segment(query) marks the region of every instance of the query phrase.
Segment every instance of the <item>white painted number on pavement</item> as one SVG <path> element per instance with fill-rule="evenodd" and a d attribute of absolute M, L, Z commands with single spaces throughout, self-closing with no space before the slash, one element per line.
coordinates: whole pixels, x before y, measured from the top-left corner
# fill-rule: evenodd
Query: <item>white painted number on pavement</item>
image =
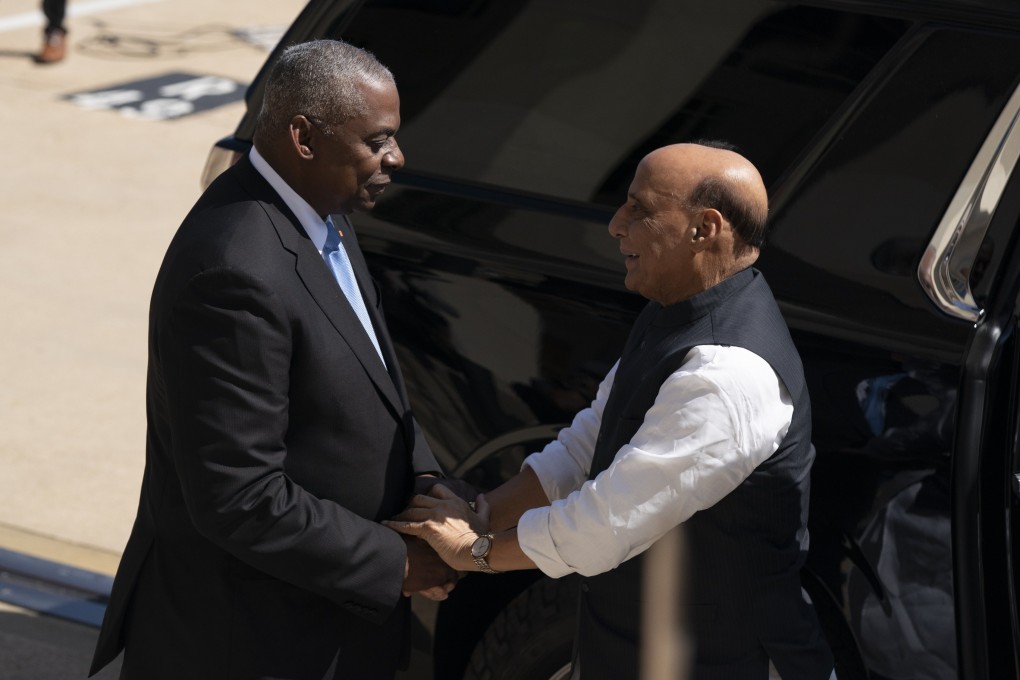
<path fill-rule="evenodd" d="M 122 106 L 142 100 L 144 94 L 139 90 L 127 89 L 112 90 L 77 94 L 73 96 L 72 101 L 80 106 L 90 109 L 107 109 Z"/>
<path fill-rule="evenodd" d="M 106 90 L 70 94 L 66 98 L 82 107 L 90 109 L 116 109 L 125 117 L 142 120 L 169 120 L 212 108 L 243 98 L 243 85 L 227 78 L 212 76 L 199 76 L 183 73 L 175 73 L 156 78 L 128 83 Z"/>
<path fill-rule="evenodd" d="M 122 107 L 119 112 L 126 117 L 151 120 L 165 120 L 191 114 L 194 110 L 194 106 L 191 102 L 178 99 L 161 98 L 145 101 L 138 108 L 132 107 Z"/>
<path fill-rule="evenodd" d="M 238 84 L 228 79 L 211 76 L 206 76 L 161 87 L 159 93 L 165 97 L 177 97 L 186 101 L 193 101 L 204 96 L 229 94 L 237 90 Z"/>

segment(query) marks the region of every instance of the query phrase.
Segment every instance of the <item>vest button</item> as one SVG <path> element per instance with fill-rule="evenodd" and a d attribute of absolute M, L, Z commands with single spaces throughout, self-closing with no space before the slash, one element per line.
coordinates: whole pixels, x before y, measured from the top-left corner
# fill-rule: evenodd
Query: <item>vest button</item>
<path fill-rule="evenodd" d="M 580 587 L 581 591 L 585 593 L 589 592 L 590 588 L 590 587 L 587 581 L 582 581 Z"/>

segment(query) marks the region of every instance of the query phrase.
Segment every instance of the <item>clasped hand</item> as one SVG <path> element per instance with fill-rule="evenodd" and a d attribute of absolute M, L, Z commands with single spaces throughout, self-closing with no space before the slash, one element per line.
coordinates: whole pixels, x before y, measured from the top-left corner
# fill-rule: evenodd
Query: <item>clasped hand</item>
<path fill-rule="evenodd" d="M 403 534 L 420 538 L 428 543 L 445 563 L 457 571 L 476 571 L 470 548 L 477 536 L 488 531 L 490 509 L 483 493 L 477 496 L 475 510 L 454 492 L 440 484 L 436 484 L 429 491 L 428 495 L 416 494 L 403 512 L 384 524 Z"/>

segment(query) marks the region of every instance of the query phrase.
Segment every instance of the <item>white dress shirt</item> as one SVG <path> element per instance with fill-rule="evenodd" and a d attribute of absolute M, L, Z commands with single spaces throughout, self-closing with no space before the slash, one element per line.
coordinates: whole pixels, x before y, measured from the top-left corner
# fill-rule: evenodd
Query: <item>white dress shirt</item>
<path fill-rule="evenodd" d="M 292 188 L 269 164 L 253 145 L 250 151 L 250 159 L 254 167 L 280 196 L 284 202 L 292 211 L 321 257 L 329 234 L 327 230 L 336 228 L 319 216 L 313 207 Z M 362 324 L 384 366 L 386 363 L 374 327 L 366 310 L 363 298 L 346 255 L 344 254 L 349 284 L 340 281 L 340 287 Z M 327 266 L 333 271 L 333 265 L 327 262 Z M 340 248 L 344 248 L 341 241 Z"/>
<path fill-rule="evenodd" d="M 286 182 L 269 164 L 253 146 L 250 151 L 249 157 L 254 167 L 280 196 L 284 202 L 297 218 L 311 241 L 321 255 L 327 236 L 327 226 L 325 220 L 318 215 L 314 208 L 293 189 Z"/>
<path fill-rule="evenodd" d="M 524 461 L 537 475 L 552 505 L 528 510 L 520 519 L 517 530 L 520 546 L 543 573 L 555 578 L 574 572 L 589 576 L 608 571 L 648 548 L 652 543 L 698 511 L 712 506 L 742 483 L 756 467 L 776 451 L 789 429 L 793 412 L 791 396 L 769 364 L 754 353 L 739 347 L 705 345 L 692 348 L 681 367 L 667 378 L 633 438 L 617 454 L 611 466 L 589 482 L 588 477 L 603 411 L 615 378 L 618 362 L 604 379 L 591 406 L 577 414 L 572 424 L 559 433 L 557 439 Z"/>

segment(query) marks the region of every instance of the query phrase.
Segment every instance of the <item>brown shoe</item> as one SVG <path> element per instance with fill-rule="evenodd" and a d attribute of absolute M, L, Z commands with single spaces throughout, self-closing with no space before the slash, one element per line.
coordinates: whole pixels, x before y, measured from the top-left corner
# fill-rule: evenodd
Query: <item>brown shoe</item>
<path fill-rule="evenodd" d="M 64 59 L 66 52 L 66 31 L 58 29 L 46 31 L 44 35 L 44 43 L 41 51 L 35 58 L 36 62 L 42 64 L 49 64 L 58 62 Z"/>

